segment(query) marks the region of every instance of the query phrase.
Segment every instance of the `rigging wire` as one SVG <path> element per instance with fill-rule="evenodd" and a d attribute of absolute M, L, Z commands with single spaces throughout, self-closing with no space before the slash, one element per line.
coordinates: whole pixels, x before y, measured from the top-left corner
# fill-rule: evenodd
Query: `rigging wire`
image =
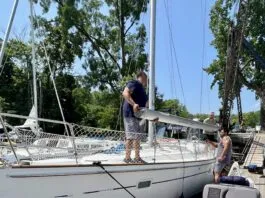
<path fill-rule="evenodd" d="M 57 88 L 54 75 L 52 70 L 51 67 L 50 59 L 48 55 L 46 46 L 44 41 L 42 42 L 40 42 L 40 44 L 44 51 L 45 59 L 46 59 L 49 70 L 51 76 L 50 76 L 52 81 L 56 97 L 60 111 L 64 125 L 65 131 L 67 135 L 67 136 L 71 136 L 70 135 L 66 122 L 65 117 L 64 115 L 62 106 L 60 100 Z M 33 7 L 33 12 L 32 17 L 35 18 L 36 16 L 35 10 Z M 37 20 L 37 26 L 40 27 L 39 20 Z"/>
<path fill-rule="evenodd" d="M 164 6 L 166 14 L 168 24 L 169 32 L 169 41 L 171 41 L 170 44 L 171 60 L 173 59 L 173 55 L 172 57 L 173 52 L 174 52 L 176 64 L 180 82 L 182 92 L 184 103 L 185 106 L 185 99 L 184 92 L 182 84 L 181 76 L 178 64 L 177 55 L 176 57 L 176 52 L 174 44 L 172 31 L 171 26 L 172 28 L 169 15 L 169 11 L 168 0 L 167 2 L 164 0 Z M 184 157 L 180 142 L 180 139 L 178 139 L 179 147 L 182 159 L 183 167 L 182 190 L 182 192 L 180 196 L 181 198 L 184 197 L 184 193 L 183 195 L 184 189 L 184 183 L 185 171 L 186 167 L 185 166 Z M 173 77 L 172 81 L 175 82 L 174 73 L 173 60 L 171 66 L 173 71 L 172 72 L 172 77 Z M 176 92 L 176 83 L 173 84 Z"/>
<path fill-rule="evenodd" d="M 173 55 L 173 48 L 172 44 L 169 38 L 170 53 L 170 64 L 171 70 L 170 75 L 171 75 L 170 79 L 171 83 L 171 90 L 173 97 L 171 98 L 176 98 L 176 101 L 178 97 L 177 92 L 177 85 L 176 81 L 175 70 L 173 64 L 174 64 Z M 174 103 L 174 107 L 173 108 L 175 114 L 177 111 L 177 103 L 178 102 Z M 166 3 L 167 9 L 166 11 L 169 15 L 169 5 L 168 7 L 169 3 L 168 0 L 167 1 L 167 5 Z M 169 21 L 169 22 L 172 28 L 172 20 Z M 169 33 L 169 37 L 170 39 L 170 31 Z M 171 17 L 172 19 L 172 16 Z"/>
<path fill-rule="evenodd" d="M 174 57 L 175 62 L 177 69 L 177 71 L 180 83 L 181 89 L 183 100 L 184 105 L 186 106 L 186 101 L 183 87 L 182 78 L 180 71 L 180 68 L 179 67 L 177 55 L 174 41 L 173 36 L 172 28 L 170 22 L 168 10 L 168 6 L 166 5 L 166 1 L 164 0 L 164 5 L 166 12 L 166 16 L 169 30 L 170 36 L 170 40 L 172 44 L 172 46 Z"/>
<path fill-rule="evenodd" d="M 206 84 L 208 88 L 207 89 L 207 98 L 208 108 L 208 112 L 212 111 L 211 110 L 211 106 L 210 93 L 210 86 L 209 81 L 209 77 L 207 74 L 206 80 Z"/>
<path fill-rule="evenodd" d="M 167 50 L 169 45 L 169 48 L 170 52 L 167 52 L 168 56 L 167 60 L 169 76 L 170 82 L 171 98 L 178 98 L 177 93 L 177 89 L 176 85 L 177 85 L 175 78 L 175 70 L 173 65 L 174 63 L 173 58 L 172 43 L 169 38 L 167 40 L 164 36 L 165 40 L 164 44 L 165 43 L 168 41 L 168 47 L 166 44 L 165 48 L 166 46 Z M 170 112 L 168 113 L 177 112 L 177 103 L 174 103 L 173 105 L 173 109 L 169 109 Z M 166 5 L 165 13 L 166 12 L 171 13 L 173 12 L 170 12 L 168 4 L 169 4 L 168 0 L 167 0 Z M 170 20 L 170 24 L 172 27 L 172 20 Z M 169 37 L 170 39 L 170 34 L 169 32 Z M 172 18 L 171 14 L 170 17 L 171 18 Z"/>
<path fill-rule="evenodd" d="M 138 46 L 139 45 L 135 45 L 135 47 L 134 47 L 132 55 L 133 55 L 131 58 L 130 62 L 128 66 L 127 76 L 130 72 L 132 63 L 133 57 L 137 54 L 135 53 Z M 141 7 L 141 12 L 139 13 L 143 13 L 144 9 L 144 6 L 147 0 L 144 0 Z M 140 18 L 140 23 L 142 23 L 143 19 L 144 17 L 145 19 L 145 14 L 142 15 L 144 16 Z"/>
<path fill-rule="evenodd" d="M 200 115 L 202 112 L 203 96 L 203 81 L 204 73 L 203 69 L 205 58 L 205 32 L 206 16 L 206 0 L 204 0 L 204 8 L 203 5 L 203 0 L 201 0 L 201 5 L 202 21 L 202 36 L 203 34 L 202 43 L 203 41 L 202 46 L 202 50 L 201 67 L 201 79 L 200 96 Z"/>
<path fill-rule="evenodd" d="M 0 64 L 1 69 L 0 74 L 0 78 L 2 76 L 5 66 L 6 62 L 8 61 L 6 56 L 5 59 L 5 60 L 1 66 Z"/>
<path fill-rule="evenodd" d="M 103 171 L 111 177 L 118 185 L 128 193 L 131 197 L 135 198 L 135 196 L 124 186 L 108 171 L 107 171 L 103 165 L 102 165 L 100 161 L 98 162 L 93 162 L 93 165 L 100 167 Z"/>
<path fill-rule="evenodd" d="M 168 38 L 169 50 L 170 48 L 170 50 L 168 62 L 168 67 L 170 79 L 171 96 L 173 98 L 174 98 L 176 94 L 177 97 L 176 85 L 175 80 L 175 75 L 174 75 L 175 73 L 173 65 L 173 57 L 172 44 Z"/>

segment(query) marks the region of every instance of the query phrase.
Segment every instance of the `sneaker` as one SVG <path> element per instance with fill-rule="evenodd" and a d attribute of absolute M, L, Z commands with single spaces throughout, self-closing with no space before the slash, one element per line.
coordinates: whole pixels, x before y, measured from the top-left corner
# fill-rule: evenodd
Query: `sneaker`
<path fill-rule="evenodd" d="M 124 158 L 123 162 L 127 163 L 125 164 L 133 163 L 133 161 L 130 157 L 129 159 Z"/>
<path fill-rule="evenodd" d="M 136 158 L 138 159 L 134 158 L 133 163 L 140 164 L 146 164 L 148 163 L 141 158 Z"/>

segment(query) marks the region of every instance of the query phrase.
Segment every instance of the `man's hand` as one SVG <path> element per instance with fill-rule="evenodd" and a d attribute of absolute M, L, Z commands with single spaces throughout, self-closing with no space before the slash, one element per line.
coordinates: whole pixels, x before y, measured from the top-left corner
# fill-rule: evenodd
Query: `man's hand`
<path fill-rule="evenodd" d="M 133 107 L 133 111 L 135 112 L 137 112 L 141 109 L 140 108 L 138 104 L 134 104 Z"/>
<path fill-rule="evenodd" d="M 208 139 L 204 140 L 207 142 L 205 143 L 211 144 L 211 141 Z"/>
<path fill-rule="evenodd" d="M 225 159 L 225 156 L 220 156 L 219 158 L 218 156 L 218 161 L 221 162 Z"/>
<path fill-rule="evenodd" d="M 159 122 L 159 118 L 158 117 L 152 120 L 151 121 L 155 123 Z"/>

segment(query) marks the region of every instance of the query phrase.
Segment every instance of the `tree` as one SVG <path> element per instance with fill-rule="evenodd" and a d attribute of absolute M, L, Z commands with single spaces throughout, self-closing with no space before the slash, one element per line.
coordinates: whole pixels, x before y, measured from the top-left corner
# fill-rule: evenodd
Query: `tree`
<path fill-rule="evenodd" d="M 73 106 L 65 104 L 64 100 L 61 100 L 64 111 L 70 115 L 75 115 L 69 120 L 84 124 L 100 127 L 115 128 L 122 125 L 117 119 L 121 116 L 120 112 L 121 100 L 120 92 L 123 87 L 126 80 L 131 79 L 138 70 L 146 69 L 147 56 L 145 52 L 146 35 L 145 26 L 140 23 L 140 19 L 141 13 L 146 12 L 147 8 L 148 0 L 135 0 L 131 1 L 115 0 L 39 0 L 38 2 L 43 9 L 44 14 L 48 12 L 52 6 L 56 6 L 57 12 L 54 17 L 47 19 L 42 16 L 38 16 L 35 21 L 35 26 L 38 34 L 38 55 L 44 68 L 40 77 L 44 87 L 43 90 L 44 94 L 43 109 L 51 109 L 46 114 L 55 118 L 60 118 L 58 107 L 52 88 L 49 71 L 47 66 L 49 60 L 56 82 L 58 77 L 66 77 L 74 66 L 74 63 L 77 58 L 82 59 L 82 66 L 88 72 L 82 79 L 82 83 L 77 86 L 69 88 L 66 93 L 60 91 L 59 96 L 68 97 L 67 101 L 73 101 Z M 58 90 L 67 90 L 57 84 Z M 87 97 L 87 99 L 83 99 L 79 97 Z"/>
<path fill-rule="evenodd" d="M 194 118 L 198 118 L 199 120 L 203 122 L 206 118 L 209 118 L 209 114 L 194 114 L 193 116 Z"/>
<path fill-rule="evenodd" d="M 67 52 L 66 54 L 77 55 L 84 58 L 83 66 L 87 71 L 87 83 L 91 86 L 99 88 L 102 90 L 110 88 L 113 91 L 119 91 L 119 82 L 122 78 L 135 72 L 140 69 L 144 69 L 147 58 L 144 48 L 146 41 L 146 35 L 145 26 L 139 23 L 141 13 L 146 11 L 148 0 L 134 0 L 130 1 L 116 0 L 78 0 L 39 0 L 44 13 L 48 12 L 52 3 L 56 4 L 57 8 L 57 15 L 52 19 L 45 19 L 39 16 L 40 26 L 48 37 L 46 41 L 52 44 L 52 49 L 60 49 L 60 54 Z M 71 64 L 72 62 L 72 56 L 69 56 Z"/>
<path fill-rule="evenodd" d="M 249 126 L 254 128 L 257 124 L 258 126 L 258 124 L 260 120 L 260 112 L 249 112 L 244 114 L 243 113 L 244 124 L 245 126 Z"/>
<path fill-rule="evenodd" d="M 120 101 L 118 96 L 108 91 L 95 91 L 91 93 L 84 88 L 76 88 L 73 92 L 75 109 L 78 115 L 79 121 L 81 124 L 86 125 L 97 127 L 106 128 L 117 129 L 121 127 L 119 121 L 121 116 L 119 113 L 119 107 Z"/>
<path fill-rule="evenodd" d="M 122 102 L 121 91 L 127 81 L 132 79 L 139 70 L 146 69 L 147 56 L 144 47 L 146 43 L 146 33 L 144 25 L 140 24 L 140 15 L 147 10 L 148 0 L 134 0 L 130 1 L 118 0 L 38 0 L 44 13 L 48 12 L 52 4 L 57 7 L 57 15 L 48 19 L 38 15 L 34 22 L 38 39 L 36 39 L 37 54 L 36 54 L 38 66 L 37 70 L 39 105 L 39 117 L 61 120 L 60 112 L 53 86 L 51 76 L 54 77 L 63 111 L 66 121 L 97 127 L 117 129 L 123 129 L 122 118 Z M 16 110 L 17 114 L 27 115 L 29 110 L 32 106 L 32 82 L 31 47 L 30 42 L 14 39 L 8 46 L 6 63 L 8 65 L 3 72 L 4 77 L 3 84 L 0 88 L 0 105 L 5 110 Z M 187 108 L 175 100 L 165 100 L 156 88 L 156 110 L 170 109 L 171 113 L 186 117 L 188 116 Z M 83 66 L 87 70 L 87 75 L 80 77 L 74 77 L 71 71 L 77 58 L 82 58 Z M 63 134 L 64 126 L 40 124 L 44 131 Z M 51 74 L 47 65 L 51 65 Z"/>
<path fill-rule="evenodd" d="M 210 74 L 214 76 L 213 86 L 218 83 L 219 89 L 219 97 L 223 97 L 224 77 L 224 73 L 226 65 L 227 54 L 228 34 L 232 20 L 230 16 L 233 15 L 233 11 L 236 7 L 235 0 L 217 0 L 211 11 L 211 16 L 210 27 L 214 36 L 214 39 L 211 44 L 217 49 L 217 57 L 206 70 Z M 243 30 L 244 36 L 254 47 L 261 56 L 265 57 L 265 43 L 264 39 L 265 31 L 265 4 L 261 1 L 257 0 L 247 1 L 246 5 L 241 5 L 244 13 L 239 15 L 234 16 L 238 19 L 237 24 L 241 19 L 241 25 L 244 25 Z M 257 62 L 248 54 L 246 50 L 242 50 L 239 52 L 239 60 L 240 66 L 238 70 L 238 77 L 239 75 L 238 83 L 243 85 L 250 89 L 255 91 L 257 98 L 261 98 L 261 125 L 265 128 L 265 76 L 258 62 Z"/>
<path fill-rule="evenodd" d="M 254 112 L 251 112 L 243 113 L 243 122 L 244 126 L 248 127 L 252 127 L 254 128 L 257 124 L 258 126 L 258 124 L 260 120 L 260 112 L 258 111 Z M 231 121 L 232 123 L 239 124 L 238 121 L 238 115 L 233 114 L 232 116 L 231 114 Z"/>
<path fill-rule="evenodd" d="M 71 122 L 79 121 L 75 119 L 75 113 L 73 103 L 74 105 L 73 90 L 74 90 L 79 87 L 75 79 L 72 75 L 66 73 L 64 74 L 62 73 L 57 76 L 55 80 L 61 105 L 62 105 L 63 111 L 66 121 Z M 42 103 L 40 106 L 42 110 L 43 108 L 42 115 L 40 116 L 47 118 L 58 120 L 62 120 L 58 103 L 56 97 L 53 85 L 52 84 L 49 79 L 49 75 L 48 77 L 47 75 L 45 79 L 42 73 L 42 80 L 41 78 L 42 83 L 41 87 L 43 95 L 42 93 L 41 97 L 42 99 Z"/>
<path fill-rule="evenodd" d="M 3 111 L 14 111 L 23 115 L 27 115 L 32 106 L 31 91 L 31 86 L 30 84 L 32 80 L 31 75 L 28 74 L 31 72 L 31 62 L 29 61 L 31 57 L 29 45 L 28 44 L 16 39 L 11 39 L 7 45 L 6 52 L 4 58 L 3 66 L 1 68 L 1 75 L 0 73 L 1 79 L 0 94 L 2 106 L 1 106 Z"/>
<path fill-rule="evenodd" d="M 161 111 L 167 112 L 171 114 L 176 115 L 187 118 L 188 116 L 189 118 L 189 114 L 185 106 L 180 103 L 179 100 L 175 99 L 170 99 L 162 101 L 158 109 L 156 110 Z"/>

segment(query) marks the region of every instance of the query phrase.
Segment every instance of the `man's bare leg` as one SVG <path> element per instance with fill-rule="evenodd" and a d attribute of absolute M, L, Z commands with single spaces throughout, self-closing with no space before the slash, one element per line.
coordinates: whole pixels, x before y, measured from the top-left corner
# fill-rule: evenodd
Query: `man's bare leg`
<path fill-rule="evenodd" d="M 220 179 L 220 173 L 215 172 L 214 175 L 214 181 L 215 183 L 219 183 Z"/>
<path fill-rule="evenodd" d="M 134 140 L 134 144 L 135 154 L 135 159 L 138 160 L 140 159 L 140 140 Z"/>
<path fill-rule="evenodd" d="M 130 139 L 126 140 L 126 154 L 125 158 L 126 160 L 130 160 L 131 158 L 131 151 L 133 140 L 128 140 Z"/>

